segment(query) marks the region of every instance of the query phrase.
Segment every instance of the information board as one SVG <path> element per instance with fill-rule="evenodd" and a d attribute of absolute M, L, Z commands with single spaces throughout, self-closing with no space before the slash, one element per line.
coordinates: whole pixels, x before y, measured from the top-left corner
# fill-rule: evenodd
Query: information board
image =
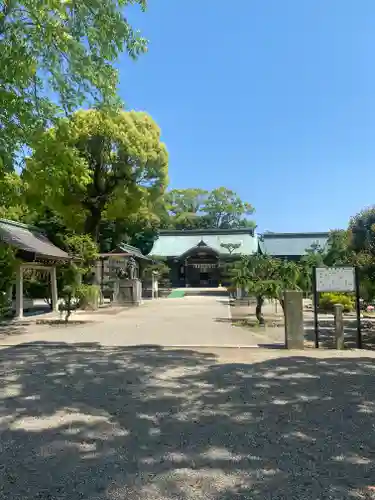
<path fill-rule="evenodd" d="M 316 268 L 316 292 L 352 292 L 356 290 L 355 279 L 355 271 L 353 267 L 330 267 L 326 268 Z"/>

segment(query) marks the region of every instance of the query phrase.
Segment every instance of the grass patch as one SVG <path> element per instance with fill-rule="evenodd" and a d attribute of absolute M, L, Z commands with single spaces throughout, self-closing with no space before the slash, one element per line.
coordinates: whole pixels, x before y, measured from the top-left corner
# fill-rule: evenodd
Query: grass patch
<path fill-rule="evenodd" d="M 183 290 L 174 290 L 169 294 L 167 298 L 181 298 L 185 296 L 185 291 Z"/>

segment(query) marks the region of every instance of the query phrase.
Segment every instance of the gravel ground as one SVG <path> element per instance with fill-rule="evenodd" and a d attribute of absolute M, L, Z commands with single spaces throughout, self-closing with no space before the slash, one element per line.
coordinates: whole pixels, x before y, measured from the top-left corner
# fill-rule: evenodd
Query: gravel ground
<path fill-rule="evenodd" d="M 356 351 L 343 352 L 321 351 L 294 352 L 258 349 L 185 350 L 139 347 L 124 347 L 55 343 L 32 343 L 1 349 L 0 354 L 1 381 L 0 406 L 0 498 L 16 500 L 142 500 L 339 499 L 374 498 L 371 488 L 375 483 L 375 436 L 374 432 L 375 392 L 375 354 Z"/>

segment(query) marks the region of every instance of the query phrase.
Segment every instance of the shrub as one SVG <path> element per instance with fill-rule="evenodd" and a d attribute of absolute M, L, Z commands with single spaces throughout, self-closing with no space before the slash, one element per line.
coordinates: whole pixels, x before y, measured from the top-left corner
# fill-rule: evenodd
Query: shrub
<path fill-rule="evenodd" d="M 147 279 L 151 279 L 153 273 L 156 273 L 159 279 L 163 278 L 165 279 L 169 278 L 170 271 L 170 267 L 163 261 L 154 259 L 156 260 L 154 262 L 149 264 L 144 268 L 143 273 L 143 277 Z"/>
<path fill-rule="evenodd" d="M 9 290 L 15 276 L 16 267 L 17 263 L 14 252 L 11 247 L 5 244 L 0 243 L 0 318 L 1 318 L 9 314 L 11 310 L 11 302 L 9 299 Z"/>
<path fill-rule="evenodd" d="M 322 293 L 319 300 L 319 309 L 326 312 L 332 312 L 335 304 L 342 304 L 345 312 L 350 312 L 354 309 L 355 301 L 353 296 L 341 293 Z"/>
<path fill-rule="evenodd" d="M 95 309 L 98 307 L 98 303 L 100 292 L 99 286 L 93 285 L 80 284 L 76 290 L 75 295 L 79 302 L 79 307 L 83 309 Z"/>

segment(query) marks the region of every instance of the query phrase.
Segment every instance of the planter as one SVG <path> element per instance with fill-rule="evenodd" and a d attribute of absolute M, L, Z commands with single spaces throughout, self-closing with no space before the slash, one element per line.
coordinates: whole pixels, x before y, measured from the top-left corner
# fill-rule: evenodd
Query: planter
<path fill-rule="evenodd" d="M 248 300 L 240 299 L 236 299 L 238 300 L 233 300 L 230 304 L 230 308 L 231 316 L 232 320 L 242 320 L 246 318 L 250 313 L 250 309 L 249 302 Z"/>

